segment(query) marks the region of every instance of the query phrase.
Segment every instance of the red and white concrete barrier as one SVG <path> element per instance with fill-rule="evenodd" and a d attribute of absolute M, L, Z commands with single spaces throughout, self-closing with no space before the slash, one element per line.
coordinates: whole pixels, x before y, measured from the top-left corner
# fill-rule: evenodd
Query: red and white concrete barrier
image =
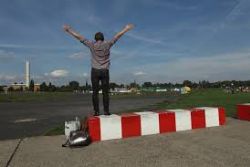
<path fill-rule="evenodd" d="M 245 120 L 250 121 L 250 103 L 245 103 L 243 104 L 238 104 L 237 107 L 237 115 L 238 119 L 243 120 Z"/>
<path fill-rule="evenodd" d="M 221 107 L 218 108 L 214 107 L 201 107 L 197 108 L 194 109 L 198 109 L 206 111 L 205 112 L 205 121 L 206 127 L 212 127 L 217 126 L 224 125 L 226 120 L 225 111 L 225 109 Z"/>
<path fill-rule="evenodd" d="M 225 124 L 225 112 L 223 108 L 218 108 L 204 107 L 202 108 L 196 108 L 189 110 L 179 109 L 175 109 L 159 111 L 154 111 L 137 112 L 129 114 L 116 115 L 114 114 L 110 116 L 93 116 L 88 119 L 89 133 L 93 141 L 98 141 L 131 137 L 138 136 L 154 134 L 182 131 L 200 128 L 204 128 L 208 127 L 219 126 Z"/>
<path fill-rule="evenodd" d="M 139 115 L 140 117 L 140 123 L 139 121 L 140 127 L 140 135 L 144 135 L 157 134 L 159 133 L 159 114 L 155 112 L 147 111 L 143 112 L 136 112 L 135 114 Z"/>

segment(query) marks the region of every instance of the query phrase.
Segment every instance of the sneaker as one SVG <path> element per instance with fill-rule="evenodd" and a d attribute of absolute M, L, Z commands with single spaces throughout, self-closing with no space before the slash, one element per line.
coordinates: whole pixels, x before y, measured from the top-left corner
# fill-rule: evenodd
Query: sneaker
<path fill-rule="evenodd" d="M 99 112 L 95 112 L 94 115 L 95 116 L 99 116 L 100 115 Z"/>
<path fill-rule="evenodd" d="M 111 115 L 111 113 L 109 112 L 105 112 L 104 115 Z"/>

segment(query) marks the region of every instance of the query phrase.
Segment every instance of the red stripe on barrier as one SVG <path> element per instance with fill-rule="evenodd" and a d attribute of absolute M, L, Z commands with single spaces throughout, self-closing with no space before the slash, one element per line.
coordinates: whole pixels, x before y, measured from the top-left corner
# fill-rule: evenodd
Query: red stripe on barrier
<path fill-rule="evenodd" d="M 141 136 L 141 122 L 140 115 L 132 114 L 122 114 L 121 119 L 122 133 L 122 137 L 124 138 L 137 136 Z"/>
<path fill-rule="evenodd" d="M 206 127 L 205 116 L 205 111 L 201 109 L 194 109 L 192 110 L 191 111 L 191 115 L 192 129 L 204 128 Z"/>
<path fill-rule="evenodd" d="M 176 130 L 176 124 L 175 117 L 175 113 L 171 112 L 165 112 L 167 111 L 163 112 L 159 111 L 159 119 L 160 133 L 173 132 L 177 131 Z"/>
<path fill-rule="evenodd" d="M 100 125 L 100 121 L 99 117 L 96 117 L 92 116 L 94 117 L 89 117 L 88 120 L 89 136 L 90 134 L 91 139 L 93 142 L 96 141 L 100 141 L 101 139 Z"/>
<path fill-rule="evenodd" d="M 242 105 L 237 105 L 237 115 L 238 119 L 250 121 L 250 105 L 244 105 L 240 104 Z"/>
<path fill-rule="evenodd" d="M 226 119 L 225 110 L 223 107 L 219 107 L 218 110 L 219 114 L 218 112 L 219 116 L 219 125 L 224 125 L 226 123 Z"/>

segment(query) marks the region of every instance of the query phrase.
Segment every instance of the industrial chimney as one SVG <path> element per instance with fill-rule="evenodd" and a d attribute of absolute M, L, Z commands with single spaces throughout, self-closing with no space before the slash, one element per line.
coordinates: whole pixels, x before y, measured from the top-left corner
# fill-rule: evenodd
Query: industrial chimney
<path fill-rule="evenodd" d="M 25 70 L 26 68 L 25 77 L 26 83 L 26 87 L 29 88 L 30 84 L 30 65 L 29 61 L 26 61 L 26 66 Z"/>

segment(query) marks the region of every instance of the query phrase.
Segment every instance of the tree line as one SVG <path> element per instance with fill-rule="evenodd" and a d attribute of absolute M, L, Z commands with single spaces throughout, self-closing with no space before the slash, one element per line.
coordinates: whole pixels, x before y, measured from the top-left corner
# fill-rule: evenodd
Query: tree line
<path fill-rule="evenodd" d="M 170 83 L 172 82 L 166 83 L 159 83 L 145 82 L 141 84 L 134 82 L 127 84 L 119 84 L 114 82 L 110 82 L 110 89 L 113 90 L 117 88 L 128 88 L 126 89 L 135 88 L 139 89 L 142 88 L 164 88 L 168 89 L 175 88 L 180 88 L 184 86 L 187 86 L 193 88 L 223 88 L 230 87 L 233 85 L 235 87 L 239 87 L 241 86 L 246 87 L 250 86 L 250 80 L 244 81 L 239 81 L 233 80 L 212 82 L 206 81 L 205 80 L 197 82 L 193 82 L 189 80 L 185 80 L 181 83 Z M 80 85 L 78 81 L 70 81 L 67 85 L 57 86 L 56 86 L 51 83 L 47 84 L 44 81 L 40 86 L 40 91 L 77 91 L 75 90 L 82 91 L 88 91 L 92 90 L 92 89 L 91 85 L 86 82 L 85 85 Z"/>
<path fill-rule="evenodd" d="M 113 90 L 117 88 L 128 88 L 126 89 L 135 88 L 139 89 L 142 88 L 162 88 L 167 89 L 176 88 L 180 88 L 184 86 L 187 86 L 191 88 L 218 88 L 237 87 L 250 87 L 250 80 L 243 81 L 229 80 L 224 81 L 210 82 L 205 80 L 197 82 L 194 82 L 189 80 L 185 80 L 181 83 L 170 83 L 172 82 L 166 83 L 159 83 L 145 82 L 141 84 L 134 82 L 127 84 L 120 84 L 113 82 L 110 83 L 110 89 Z M 53 85 L 50 81 L 49 83 L 43 82 L 40 85 L 40 91 L 49 92 L 53 92 L 58 91 L 62 92 L 79 91 L 91 91 L 91 85 L 87 82 L 86 81 L 85 85 L 80 85 L 79 81 L 70 81 L 68 84 L 60 86 Z M 29 89 L 31 92 L 34 88 L 34 82 L 35 81 L 31 80 Z M 4 86 L 0 86 L 0 91 L 3 91 Z"/>

